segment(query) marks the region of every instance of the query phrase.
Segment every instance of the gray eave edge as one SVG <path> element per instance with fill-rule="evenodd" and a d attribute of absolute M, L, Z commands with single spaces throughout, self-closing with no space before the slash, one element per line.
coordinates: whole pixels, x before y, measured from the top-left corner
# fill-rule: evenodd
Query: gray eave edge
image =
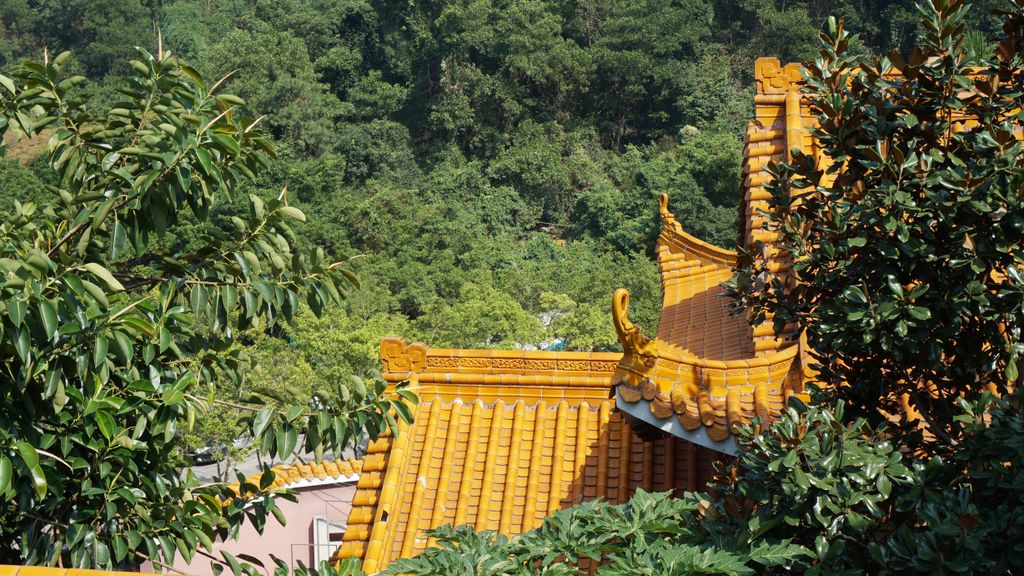
<path fill-rule="evenodd" d="M 677 418 L 660 419 L 651 413 L 648 402 L 644 401 L 630 403 L 624 400 L 616 385 L 616 406 L 619 410 L 643 421 L 658 429 L 675 436 L 716 451 L 736 456 L 740 451 L 735 439 L 731 434 L 725 441 L 714 441 L 708 435 L 704 426 L 691 431 L 684 428 Z"/>

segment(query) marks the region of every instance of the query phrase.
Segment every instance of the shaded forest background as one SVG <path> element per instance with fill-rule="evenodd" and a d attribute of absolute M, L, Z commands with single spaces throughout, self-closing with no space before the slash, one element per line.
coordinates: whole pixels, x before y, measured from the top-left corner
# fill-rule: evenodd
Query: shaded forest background
<path fill-rule="evenodd" d="M 917 16 L 909 2 L 870 0 L 451 0 L 0 0 L 0 70 L 27 58 L 73 50 L 72 72 L 86 75 L 93 106 L 110 108 L 119 100 L 118 87 L 137 46 L 156 47 L 159 29 L 165 46 L 210 78 L 231 75 L 227 89 L 244 97 L 277 142 L 279 157 L 253 193 L 274 197 L 287 185 L 289 199 L 316 223 L 302 228 L 302 241 L 350 258 L 363 283 L 345 306 L 318 319 L 307 312 L 290 328 L 244 335 L 260 363 L 254 381 L 307 388 L 375 368 L 380 337 L 397 334 L 445 347 L 561 346 L 581 350 L 618 348 L 608 313 L 611 291 L 624 286 L 634 294 L 633 317 L 649 331 L 656 325 L 661 296 L 652 246 L 658 229 L 654 199 L 664 191 L 685 229 L 718 245 L 734 245 L 743 129 L 752 113 L 753 59 L 766 54 L 791 62 L 813 57 L 818 27 L 829 14 L 838 15 L 875 51 L 901 50 L 915 40 Z M 0 162 L 0 201 L 6 210 L 13 199 L 46 199 L 49 172 L 39 157 L 45 141 L 16 144 Z M 976 2 L 971 16 L 976 38 L 994 35 L 996 1 Z M 184 223 L 165 241 L 196 242 L 195 224 Z M 241 201 L 216 209 L 222 222 L 245 206 Z"/>

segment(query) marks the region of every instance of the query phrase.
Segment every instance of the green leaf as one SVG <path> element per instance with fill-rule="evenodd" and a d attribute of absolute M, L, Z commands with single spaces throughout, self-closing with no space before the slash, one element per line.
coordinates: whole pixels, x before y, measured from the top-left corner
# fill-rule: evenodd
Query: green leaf
<path fill-rule="evenodd" d="M 823 534 L 821 534 L 816 538 L 815 543 L 815 553 L 818 558 L 824 560 L 830 548 L 829 543 Z"/>
<path fill-rule="evenodd" d="M 63 378 L 59 378 L 57 381 L 55 390 L 52 399 L 52 405 L 55 413 L 59 413 L 66 405 L 68 401 L 66 390 L 64 383 Z"/>
<path fill-rule="evenodd" d="M 86 270 L 99 279 L 109 288 L 115 291 L 123 291 L 124 287 L 105 267 L 98 263 L 92 262 L 83 265 L 82 268 Z"/>
<path fill-rule="evenodd" d="M 198 147 L 195 151 L 197 157 L 204 173 L 208 175 L 212 175 L 213 171 L 211 157 L 208 151 Z"/>
<path fill-rule="evenodd" d="M 351 384 L 349 388 L 357 402 L 361 402 L 367 396 L 367 388 L 362 378 L 353 374 L 350 378 Z"/>
<path fill-rule="evenodd" d="M 58 319 L 56 309 L 49 301 L 41 300 L 39 303 L 40 316 L 42 321 L 44 332 L 48 338 L 52 338 L 56 333 L 58 326 Z"/>
<path fill-rule="evenodd" d="M 407 424 L 412 424 L 414 417 L 412 411 L 408 405 L 401 400 L 394 402 L 393 406 L 400 419 Z"/>
<path fill-rule="evenodd" d="M 783 459 L 782 464 L 787 468 L 791 468 L 797 463 L 798 459 L 798 455 L 797 450 L 793 449 L 788 451 L 786 455 Z"/>
<path fill-rule="evenodd" d="M 271 507 L 271 511 L 275 518 L 282 526 L 286 526 L 286 519 L 285 515 L 281 509 L 276 506 Z"/>
<path fill-rule="evenodd" d="M 28 328 L 23 327 L 16 328 L 14 340 L 15 350 L 18 356 L 22 361 L 27 362 L 31 359 L 32 353 L 30 337 Z"/>
<path fill-rule="evenodd" d="M 908 326 L 906 322 L 902 320 L 898 320 L 896 324 L 895 331 L 898 336 L 902 337 L 907 335 L 908 331 Z"/>
<path fill-rule="evenodd" d="M 928 308 L 920 307 L 911 307 L 907 310 L 910 316 L 918 320 L 927 320 L 931 318 L 931 313 Z"/>
<path fill-rule="evenodd" d="M 8 317 L 15 326 L 20 326 L 23 322 L 27 313 L 27 305 L 25 301 L 13 298 L 8 301 L 7 305 Z"/>
<path fill-rule="evenodd" d="M 164 392 L 162 396 L 162 400 L 164 404 L 169 406 L 174 405 L 180 403 L 184 400 L 184 391 L 176 389 L 171 389 Z"/>
<path fill-rule="evenodd" d="M 867 298 L 863 291 L 859 286 L 851 285 L 846 288 L 843 292 L 844 296 L 849 300 L 860 303 L 867 303 Z"/>
<path fill-rule="evenodd" d="M 252 252 L 247 250 L 242 252 L 242 256 L 252 272 L 256 274 L 262 274 L 262 269 L 258 257 Z"/>
<path fill-rule="evenodd" d="M 226 135 L 214 133 L 210 135 L 210 136 L 214 143 L 224 151 L 237 156 L 241 150 L 238 141 L 234 138 Z"/>
<path fill-rule="evenodd" d="M 793 470 L 794 480 L 799 487 L 805 490 L 809 489 L 810 483 L 806 475 L 801 468 L 796 468 Z"/>
<path fill-rule="evenodd" d="M 221 554 L 229 566 L 232 572 L 233 576 L 242 576 L 243 572 L 240 564 L 237 559 L 233 555 L 226 551 L 221 550 Z"/>
<path fill-rule="evenodd" d="M 893 275 L 886 275 L 885 280 L 886 284 L 890 291 L 899 298 L 902 298 L 904 293 L 902 285 L 899 283 Z"/>
<path fill-rule="evenodd" d="M 114 432 L 116 428 L 116 424 L 113 417 L 107 412 L 100 410 L 95 413 L 96 421 L 102 435 L 109 441 L 114 437 Z"/>
<path fill-rule="evenodd" d="M 91 226 L 93 230 L 99 229 L 115 204 L 115 200 L 111 199 L 101 204 L 99 208 L 94 215 Z"/>
<path fill-rule="evenodd" d="M 159 349 L 161 353 L 167 350 L 172 342 L 172 338 L 171 333 L 165 326 L 161 326 L 159 330 Z"/>
<path fill-rule="evenodd" d="M 16 87 L 12 79 L 4 75 L 0 74 L 0 86 L 2 86 L 13 96 L 16 92 Z"/>
<path fill-rule="evenodd" d="M 114 349 L 119 361 L 123 364 L 127 365 L 131 360 L 134 354 L 134 349 L 131 339 L 124 332 L 118 331 L 114 331 Z"/>
<path fill-rule="evenodd" d="M 127 244 L 127 234 L 126 229 L 120 220 L 114 222 L 114 224 L 111 242 L 110 259 L 116 259 L 123 253 L 125 245 Z"/>
<path fill-rule="evenodd" d="M 114 551 L 114 558 L 115 562 L 120 562 L 124 559 L 128 552 L 128 546 L 123 537 L 115 536 L 112 540 L 112 544 Z"/>
<path fill-rule="evenodd" d="M 39 462 L 38 454 L 33 446 L 25 441 L 17 441 L 16 446 L 23 462 L 28 470 L 32 481 L 37 498 L 41 499 L 46 496 L 47 488 L 47 483 Z"/>
<path fill-rule="evenodd" d="M 884 474 L 880 474 L 876 480 L 876 487 L 883 498 L 888 498 L 892 488 L 892 484 L 889 478 Z"/>
<path fill-rule="evenodd" d="M 10 487 L 13 471 L 13 465 L 10 459 L 6 456 L 0 455 L 0 495 L 6 494 Z"/>
<path fill-rule="evenodd" d="M 97 564 L 101 567 L 106 568 L 110 568 L 110 554 L 108 546 L 103 542 L 98 539 L 94 543 L 94 557 Z"/>
<path fill-rule="evenodd" d="M 281 206 L 277 211 L 287 217 L 303 222 L 307 221 L 304 213 L 297 208 L 290 206 Z"/>
<path fill-rule="evenodd" d="M 237 290 L 234 286 L 225 286 L 221 288 L 221 299 L 226 312 L 230 313 L 233 309 L 237 302 L 238 297 Z"/>
<path fill-rule="evenodd" d="M 255 415 L 252 426 L 253 430 L 253 435 L 257 438 L 263 434 L 271 420 L 273 413 L 273 409 L 262 409 Z"/>
<path fill-rule="evenodd" d="M 280 458 L 284 458 L 293 454 L 297 443 L 297 432 L 291 425 L 286 424 L 279 430 L 278 441 L 278 454 Z M 283 437 L 283 445 L 281 441 Z"/>
<path fill-rule="evenodd" d="M 103 308 L 109 308 L 109 303 L 106 294 L 100 287 L 87 280 L 81 280 L 84 290 L 90 294 Z"/>
<path fill-rule="evenodd" d="M 86 228 L 81 234 L 77 243 L 76 244 L 76 252 L 80 257 L 85 255 L 89 247 L 92 235 L 92 228 Z"/>

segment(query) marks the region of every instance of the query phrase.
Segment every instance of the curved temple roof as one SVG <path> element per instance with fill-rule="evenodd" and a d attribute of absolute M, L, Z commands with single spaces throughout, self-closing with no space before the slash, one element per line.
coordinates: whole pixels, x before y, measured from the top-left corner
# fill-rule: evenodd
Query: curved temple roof
<path fill-rule="evenodd" d="M 715 449 L 730 452 L 737 450 L 730 434 L 735 426 L 748 423 L 757 415 L 765 425 L 778 414 L 791 394 L 803 394 L 804 364 L 800 339 L 790 330 L 776 338 L 770 317 L 763 325 L 751 326 L 745 317 L 730 315 L 727 299 L 722 296 L 721 283 L 730 277 L 736 264 L 736 252 L 711 245 L 688 234 L 668 208 L 668 196 L 662 195 L 659 208 L 663 223 L 657 246 L 663 293 L 662 313 L 656 337 L 648 338 L 628 319 L 629 294 L 621 289 L 613 296 L 613 318 L 624 353 L 614 380 L 620 409 L 665 431 Z M 799 95 L 800 66 L 781 66 L 775 58 L 761 58 L 754 67 L 757 86 L 755 119 L 748 125 L 744 153 L 744 174 L 740 237 L 746 249 L 759 248 L 775 274 L 785 274 L 789 264 L 777 248 L 778 233 L 766 227 L 762 212 L 768 209 L 769 194 L 763 186 L 771 179 L 765 169 L 770 161 L 787 159 L 794 147 L 811 154 L 816 152 L 809 130 L 814 120 Z"/>

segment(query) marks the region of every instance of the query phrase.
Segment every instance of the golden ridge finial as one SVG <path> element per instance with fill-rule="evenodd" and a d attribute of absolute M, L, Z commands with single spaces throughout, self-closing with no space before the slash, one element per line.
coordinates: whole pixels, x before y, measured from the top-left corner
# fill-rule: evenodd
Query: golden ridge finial
<path fill-rule="evenodd" d="M 615 291 L 613 295 L 612 308 L 613 323 L 620 341 L 623 347 L 624 352 L 654 358 L 658 356 L 658 352 L 653 340 L 642 335 L 640 328 L 631 322 L 628 317 L 629 300 L 630 296 L 628 290 L 621 288 Z"/>
<path fill-rule="evenodd" d="M 661 193 L 659 197 L 659 213 L 663 221 L 664 229 L 673 229 L 679 227 L 678 223 L 672 213 L 670 212 L 668 207 L 669 203 L 669 198 L 667 193 Z"/>

